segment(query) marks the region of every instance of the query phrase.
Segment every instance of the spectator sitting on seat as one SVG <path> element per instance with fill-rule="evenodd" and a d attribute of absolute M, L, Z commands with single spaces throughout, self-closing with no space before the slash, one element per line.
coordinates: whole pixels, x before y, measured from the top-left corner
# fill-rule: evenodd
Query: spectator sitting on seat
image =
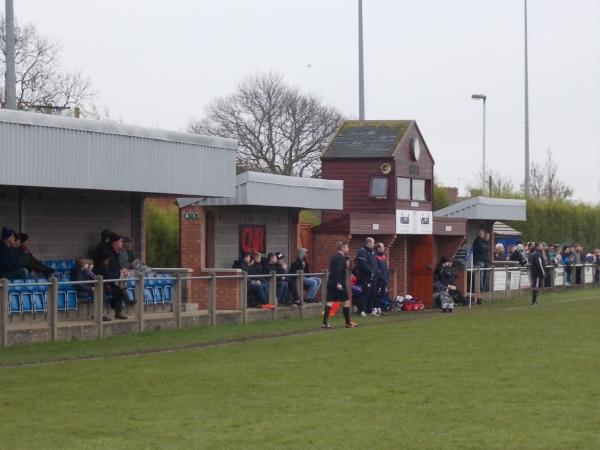
<path fill-rule="evenodd" d="M 121 268 L 130 271 L 134 271 L 139 274 L 150 272 L 152 269 L 143 263 L 134 253 L 134 243 L 132 239 L 128 237 L 123 237 L 123 248 L 119 254 L 119 263 Z"/>
<path fill-rule="evenodd" d="M 505 251 L 504 246 L 502 243 L 498 243 L 497 245 L 496 243 L 495 250 L 493 256 L 493 260 L 496 261 L 504 261 L 505 259 Z"/>
<path fill-rule="evenodd" d="M 285 277 L 285 282 L 287 282 L 288 288 L 288 298 L 292 297 L 291 298 L 293 304 L 299 305 L 301 304 L 299 298 L 298 289 L 295 277 Z M 288 271 L 287 264 L 285 261 L 285 256 L 280 252 L 276 252 L 277 259 L 277 263 L 281 268 L 279 273 L 291 274 Z"/>
<path fill-rule="evenodd" d="M 287 304 L 288 295 L 289 289 L 286 277 L 276 277 L 276 296 L 278 301 L 278 305 L 282 306 Z M 279 275 L 283 275 L 287 273 L 279 263 L 278 265 L 278 259 L 277 254 L 272 252 L 267 254 L 267 263 L 266 267 L 269 273 L 274 272 Z"/>
<path fill-rule="evenodd" d="M 259 280 L 249 279 L 247 288 L 249 296 L 249 306 L 259 306 L 255 303 L 262 305 L 268 304 L 268 300 Z M 243 252 L 239 260 L 235 261 L 231 267 L 235 269 L 239 269 L 248 274 L 252 274 L 253 261 L 250 253 Z M 255 301 L 251 303 L 251 297 Z"/>
<path fill-rule="evenodd" d="M 317 277 L 304 276 L 303 279 L 303 288 L 308 289 L 305 302 L 310 303 L 316 302 L 317 295 L 321 286 L 321 279 Z M 298 258 L 291 264 L 289 273 L 296 274 L 299 270 L 307 274 L 311 272 L 306 258 L 308 254 L 308 250 L 305 248 L 298 248 Z"/>
<path fill-rule="evenodd" d="M 73 281 L 88 281 L 95 280 L 95 275 L 93 271 L 93 263 L 92 259 L 80 258 L 76 260 L 76 267 L 72 272 L 71 276 Z M 92 284 L 75 284 L 74 287 L 78 295 L 79 300 L 88 301 L 93 300 L 94 296 L 94 292 Z"/>
<path fill-rule="evenodd" d="M 21 232 L 15 240 L 15 245 L 20 265 L 25 268 L 30 272 L 34 272 L 34 277 L 38 278 L 37 274 L 47 279 L 54 271 L 52 268 L 45 266 L 42 262 L 35 258 L 29 248 L 29 235 Z"/>
<path fill-rule="evenodd" d="M 254 278 L 251 279 L 251 283 L 256 286 L 260 287 L 263 293 L 259 300 L 263 309 L 272 309 L 274 306 L 269 304 L 269 284 L 266 279 L 266 270 L 262 260 L 262 253 L 254 250 L 252 257 L 252 263 L 249 270 L 248 274 L 254 276 L 262 275 L 262 277 Z"/>
<path fill-rule="evenodd" d="M 121 236 L 115 233 L 111 233 L 110 238 L 110 248 L 105 251 L 101 258 L 101 266 L 96 268 L 100 275 L 107 279 L 117 280 L 122 278 L 122 272 L 119 263 L 118 256 L 123 246 L 123 240 Z M 120 319 L 128 319 L 122 313 L 123 304 L 129 300 L 124 290 L 119 286 L 118 282 L 104 283 L 105 292 L 110 298 L 111 307 L 115 310 L 115 318 Z"/>
<path fill-rule="evenodd" d="M 19 264 L 19 260 L 15 246 L 15 240 L 16 234 L 12 229 L 3 226 L 0 235 L 0 278 L 5 278 L 10 280 L 19 279 L 25 279 L 29 276 L 27 270 Z"/>
<path fill-rule="evenodd" d="M 111 248 L 110 239 L 112 232 L 108 229 L 103 229 L 100 234 L 100 241 L 96 247 L 93 258 L 93 263 L 97 270 L 99 270 L 102 261 L 106 255 L 110 253 Z"/>

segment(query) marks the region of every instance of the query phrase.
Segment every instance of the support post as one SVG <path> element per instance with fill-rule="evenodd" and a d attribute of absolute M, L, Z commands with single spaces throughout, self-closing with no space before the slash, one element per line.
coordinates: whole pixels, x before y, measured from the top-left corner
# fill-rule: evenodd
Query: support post
<path fill-rule="evenodd" d="M 248 276 L 247 272 L 243 271 L 242 273 L 242 277 L 240 281 L 240 307 L 242 318 L 242 323 L 245 324 L 247 323 L 247 310 L 248 280 Z"/>
<path fill-rule="evenodd" d="M 103 322 L 104 300 L 104 284 L 102 276 L 98 275 L 96 278 L 97 283 L 94 288 L 94 320 L 96 324 L 97 328 L 97 337 L 100 338 L 103 336 Z"/>
<path fill-rule="evenodd" d="M 491 275 L 491 282 L 488 277 L 488 281 L 488 287 L 491 292 L 491 300 L 493 304 L 495 297 L 495 274 L 496 268 L 492 266 Z M 488 276 L 489 276 L 489 270 L 488 272 Z"/>
<path fill-rule="evenodd" d="M 174 294 L 173 292 L 174 297 L 173 302 L 174 312 L 176 320 L 176 325 L 178 329 L 181 328 L 181 310 L 182 290 L 182 286 L 181 273 L 176 273 L 176 279 L 174 283 Z"/>
<path fill-rule="evenodd" d="M 145 328 L 144 319 L 144 280 L 145 278 L 143 273 L 138 273 L 135 287 L 136 297 L 135 295 L 136 301 L 135 308 L 136 318 L 138 322 L 138 331 L 143 332 Z"/>
<path fill-rule="evenodd" d="M 304 273 L 301 269 L 297 271 L 296 286 L 299 303 L 299 313 L 301 320 L 303 317 L 303 313 L 304 291 Z"/>
<path fill-rule="evenodd" d="M 2 329 L 2 346 L 5 347 L 8 345 L 8 297 L 9 281 L 4 278 L 0 280 L 0 287 L 1 291 L 0 298 L 0 325 Z"/>
<path fill-rule="evenodd" d="M 58 310 L 57 312 L 58 286 L 58 281 L 56 277 L 52 276 L 51 279 L 51 284 L 50 291 L 48 308 L 50 329 L 51 329 L 51 339 L 54 343 L 57 339 L 58 332 L 57 318 Z"/>
<path fill-rule="evenodd" d="M 213 327 L 216 323 L 216 301 L 217 303 L 216 294 L 216 284 L 217 282 L 216 273 L 210 272 L 209 276 L 210 276 L 208 287 L 208 311 L 210 319 L 210 323 Z"/>

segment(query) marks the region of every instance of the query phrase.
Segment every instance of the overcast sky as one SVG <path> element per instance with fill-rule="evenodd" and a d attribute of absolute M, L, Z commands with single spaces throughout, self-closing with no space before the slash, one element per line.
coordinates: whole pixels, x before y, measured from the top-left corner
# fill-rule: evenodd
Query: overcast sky
<path fill-rule="evenodd" d="M 357 0 L 169 0 L 105 0 L 99 1 L 63 0 L 14 0 L 17 21 L 35 23 L 41 32 L 62 43 L 64 68 L 78 69 L 91 78 L 99 94 L 97 102 L 127 122 L 183 131 L 192 117 L 199 117 L 213 97 L 230 93 L 246 75 L 271 70 L 282 73 L 290 83 L 317 96 L 355 119 L 358 114 L 357 83 Z M 524 175 L 523 0 L 364 0 L 366 119 L 416 119 L 436 162 L 436 178 L 446 185 L 463 187 L 474 182 L 481 165 L 482 104 L 470 99 L 474 92 L 488 95 L 488 167 L 522 184 Z M 560 164 L 559 175 L 575 189 L 575 198 L 591 202 L 600 201 L 600 110 L 600 0 L 529 0 L 531 160 L 542 160 L 549 147 Z"/>

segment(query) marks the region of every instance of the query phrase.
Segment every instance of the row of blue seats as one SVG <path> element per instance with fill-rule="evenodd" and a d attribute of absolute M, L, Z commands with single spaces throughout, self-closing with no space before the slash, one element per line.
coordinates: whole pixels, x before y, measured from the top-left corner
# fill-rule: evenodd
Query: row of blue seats
<path fill-rule="evenodd" d="M 45 279 L 32 279 L 30 280 L 14 280 L 10 282 L 8 292 L 8 312 L 12 314 L 35 313 L 44 313 L 48 311 L 49 282 Z M 71 285 L 59 285 L 57 301 L 57 311 L 65 311 L 76 310 L 78 303 L 77 294 Z"/>
<path fill-rule="evenodd" d="M 9 294 L 8 311 L 12 314 L 21 313 L 45 313 L 48 309 L 49 282 L 45 279 L 14 280 L 9 283 Z M 155 277 L 144 279 L 144 304 L 168 304 L 173 302 L 173 279 L 168 275 L 156 274 Z M 64 311 L 77 310 L 79 301 L 92 301 L 92 298 L 78 298 L 78 294 L 72 285 L 60 283 L 58 291 L 57 302 L 57 311 Z M 126 292 L 131 303 L 135 303 L 136 299 L 135 280 L 127 281 Z"/>
<path fill-rule="evenodd" d="M 167 274 L 156 274 L 152 277 L 146 278 L 144 280 L 144 303 L 148 305 L 151 304 L 168 304 L 173 302 L 173 280 L 171 276 Z M 130 301 L 135 302 L 135 281 L 129 281 L 127 284 L 127 294 Z"/>
<path fill-rule="evenodd" d="M 59 272 L 70 272 L 76 268 L 76 260 L 48 260 L 43 262 L 46 266 L 51 268 Z"/>

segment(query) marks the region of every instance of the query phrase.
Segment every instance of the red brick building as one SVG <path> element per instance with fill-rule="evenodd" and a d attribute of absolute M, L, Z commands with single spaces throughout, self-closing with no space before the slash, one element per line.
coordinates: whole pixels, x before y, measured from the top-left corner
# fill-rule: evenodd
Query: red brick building
<path fill-rule="evenodd" d="M 432 304 L 432 273 L 440 256 L 453 257 L 463 242 L 466 234 L 465 221 L 461 219 L 437 219 L 434 223 L 432 199 L 434 159 L 415 121 L 346 121 L 322 156 L 322 178 L 344 181 L 344 211 L 327 211 L 323 213 L 322 224 L 313 230 L 316 267 L 320 269 L 327 267 L 329 259 L 334 252 L 338 241 L 349 240 L 352 256 L 362 246 L 365 238 L 371 236 L 388 247 L 388 261 L 392 274 L 391 286 L 393 295 L 410 294 L 421 299 L 427 306 Z"/>

